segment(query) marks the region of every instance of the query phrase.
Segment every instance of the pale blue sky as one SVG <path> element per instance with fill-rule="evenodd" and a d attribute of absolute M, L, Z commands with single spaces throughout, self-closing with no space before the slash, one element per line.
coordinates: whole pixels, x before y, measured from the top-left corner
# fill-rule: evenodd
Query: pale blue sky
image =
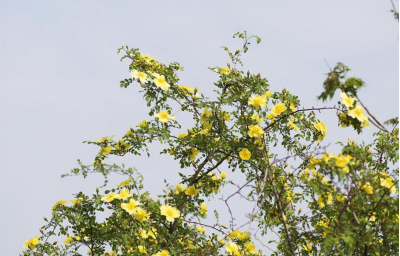
<path fill-rule="evenodd" d="M 147 118 L 147 111 L 137 88 L 121 89 L 118 81 L 129 77 L 128 62 L 120 62 L 115 50 L 122 45 L 136 47 L 167 62 L 178 61 L 186 68 L 181 76 L 183 85 L 198 86 L 202 92 L 210 92 L 217 77 L 207 67 L 225 65 L 227 58 L 220 45 L 237 46 L 231 36 L 237 31 L 246 30 L 263 38 L 261 45 L 253 45 L 244 59 L 244 67 L 269 79 L 272 91 L 282 90 L 283 86 L 299 96 L 304 106 L 334 105 L 334 101 L 326 104 L 316 100 L 328 70 L 324 58 L 332 67 L 339 60 L 353 69 L 351 74 L 362 78 L 368 86 L 360 92 L 360 96 L 381 121 L 398 115 L 399 83 L 398 68 L 398 25 L 390 12 L 390 0 L 268 1 L 92 1 L 26 1 L 0 1 L 0 27 L 2 34 L 0 38 L 0 131 L 3 137 L 0 149 L 1 162 L 0 195 L 2 205 L 0 213 L 0 243 L 3 255 L 18 255 L 24 241 L 39 234 L 38 229 L 43 223 L 42 216 L 50 216 L 52 204 L 59 199 L 70 199 L 72 194 L 81 190 L 91 194 L 101 183 L 101 177 L 60 179 L 60 175 L 75 167 L 78 158 L 90 164 L 98 149 L 81 143 L 85 140 L 93 140 L 106 135 L 122 135 L 130 127 Z M 154 158 L 130 157 L 123 160 L 144 172 L 145 183 L 154 194 L 158 192 L 164 177 L 170 176 L 172 181 L 176 180 L 176 165 L 166 156 L 156 156 L 159 145 L 154 145 Z M 326 113 L 320 117 L 330 125 L 326 142 L 345 141 L 348 137 L 370 140 L 373 128 L 359 137 L 352 130 L 337 129 L 335 113 Z M 120 181 L 121 177 L 113 177 L 112 184 Z"/>

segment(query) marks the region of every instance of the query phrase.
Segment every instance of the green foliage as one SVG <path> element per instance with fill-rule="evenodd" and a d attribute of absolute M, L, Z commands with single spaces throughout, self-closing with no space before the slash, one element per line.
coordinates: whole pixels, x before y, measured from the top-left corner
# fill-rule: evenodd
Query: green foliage
<path fill-rule="evenodd" d="M 399 124 L 399 118 L 397 117 L 393 118 L 392 118 L 384 122 L 385 125 L 389 125 L 395 127 Z"/>
<path fill-rule="evenodd" d="M 107 137 L 85 143 L 100 147 L 92 165 L 85 165 L 78 160 L 79 166 L 64 176 L 87 175 L 100 172 L 105 178 L 104 191 L 97 189 L 95 194 L 87 195 L 81 192 L 75 194 L 71 205 L 66 201 L 58 201 L 53 208 L 52 216 L 40 230 L 41 236 L 27 241 L 24 255 L 82 255 L 86 249 L 89 255 L 151 255 L 158 256 L 181 255 L 256 255 L 269 253 L 273 255 L 395 255 L 399 249 L 398 180 L 398 127 L 389 132 L 383 129 L 373 135 L 375 139 L 370 145 L 349 140 L 338 155 L 326 153 L 326 146 L 320 146 L 327 132 L 326 124 L 317 118 L 315 112 L 336 111 L 338 115 L 338 124 L 343 127 L 351 126 L 360 133 L 369 125 L 368 120 L 377 125 L 376 118 L 364 113 L 363 104 L 354 98 L 365 83 L 359 78 L 345 78 L 349 68 L 340 63 L 329 73 L 324 85 L 324 92 L 318 97 L 324 101 L 331 99 L 338 88 L 342 91 L 342 100 L 337 107 L 302 108 L 299 97 L 286 90 L 272 92 L 270 85 L 261 75 L 236 69 L 236 63 L 242 64 L 240 56 L 248 51 L 251 38 L 260 39 L 243 32 L 233 36 L 243 40 L 243 47 L 233 53 L 225 47 L 231 62 L 225 67 L 211 67 L 211 71 L 218 74 L 219 78 L 214 84 L 216 97 L 205 97 L 199 89 L 180 84 L 177 72 L 183 70 L 179 63 L 164 64 L 134 48 L 122 47 L 117 51 L 123 54 L 122 60 L 129 60 L 129 70 L 133 77 L 121 80 L 121 87 L 128 88 L 137 84 L 149 109 L 149 119 L 141 122 L 117 140 Z M 123 157 L 130 154 L 151 156 L 147 146 L 156 140 L 164 146 L 160 153 L 168 155 L 178 162 L 181 168 L 177 173 L 181 179 L 179 184 L 173 185 L 166 183 L 163 194 L 153 197 L 142 185 L 143 178 L 134 168 L 104 163 L 110 155 Z M 248 224 L 255 223 L 257 230 L 240 230 L 229 205 L 229 199 L 238 194 L 255 205 L 248 213 Z M 217 210 L 213 211 L 216 220 L 212 225 L 207 217 L 207 203 L 227 185 L 234 185 L 238 191 L 223 199 L 231 216 L 222 216 Z M 107 177 L 112 173 L 118 173 L 129 177 L 115 188 L 107 188 Z M 240 185 L 226 179 L 226 175 L 237 170 L 246 175 L 245 185 Z M 182 131 L 180 123 L 183 112 L 192 119 L 191 128 Z M 287 156 L 282 158 L 276 155 L 275 146 L 287 150 Z M 260 248 L 255 249 L 254 240 L 262 241 Z M 61 238 L 66 240 L 60 243 L 53 240 Z M 277 235 L 276 239 L 270 237 L 271 232 Z M 257 238 L 257 231 L 264 237 Z"/>
<path fill-rule="evenodd" d="M 365 83 L 361 79 L 353 77 L 347 78 L 347 73 L 351 70 L 342 63 L 339 62 L 334 68 L 331 72 L 329 72 L 327 77 L 323 84 L 324 91 L 317 97 L 319 100 L 326 101 L 329 99 L 332 99 L 337 89 L 339 89 L 351 96 L 356 96 L 359 89 L 365 86 Z"/>

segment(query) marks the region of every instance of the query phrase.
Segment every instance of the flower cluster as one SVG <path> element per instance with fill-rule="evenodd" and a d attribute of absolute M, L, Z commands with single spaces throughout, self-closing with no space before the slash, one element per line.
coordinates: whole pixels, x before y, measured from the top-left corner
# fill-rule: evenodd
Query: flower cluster
<path fill-rule="evenodd" d="M 342 64 L 333 70 L 325 83 L 321 99 L 332 98 L 337 89 L 342 89 L 340 106 L 315 108 L 302 106 L 298 97 L 286 90 L 274 91 L 262 75 L 239 70 L 236 64 L 241 64 L 240 56 L 247 51 L 250 38 L 260 39 L 255 36 L 249 37 L 246 32 L 234 35 L 243 40 L 243 48 L 233 52 L 224 47 L 231 59 L 227 66 L 211 68 L 219 77 L 215 84 L 216 97 L 207 97 L 195 88 L 181 84 L 177 72 L 183 70 L 179 63 L 166 64 L 147 54 L 140 53 L 138 49 L 123 47 L 124 59 L 130 60 L 129 68 L 132 78 L 121 80 L 121 87 L 126 88 L 136 81 L 149 109 L 149 118 L 132 127 L 119 139 L 109 136 L 85 143 L 99 147 L 93 165 L 84 165 L 78 160 L 79 167 L 71 170 L 70 176 L 100 173 L 106 178 L 103 192 L 98 188 L 92 196 L 79 192 L 70 201 L 60 200 L 54 204 L 51 217 L 40 230 L 41 235 L 26 241 L 24 255 L 80 255 L 84 247 L 90 255 L 143 255 L 160 256 L 225 255 L 246 256 L 263 254 L 262 249 L 266 244 L 273 255 L 318 255 L 335 253 L 339 255 L 395 255 L 398 251 L 398 147 L 398 128 L 389 131 L 366 109 L 357 96 L 357 90 L 364 85 L 360 79 L 345 77 L 349 69 Z M 173 176 L 178 180 L 176 185 L 170 185 L 166 178 L 163 192 L 155 197 L 145 190 L 142 175 L 135 169 L 120 165 L 107 163 L 110 156 L 150 155 L 150 145 L 154 142 L 160 143 L 163 148 L 160 153 L 177 161 L 180 168 L 165 166 L 165 178 Z M 327 152 L 322 142 L 327 134 L 327 124 L 317 117 L 318 112 L 322 114 L 326 111 L 337 111 L 340 126 L 352 126 L 358 133 L 371 122 L 378 130 L 371 144 L 357 143 L 349 139 L 347 144 L 338 142 L 342 149 L 335 154 Z M 248 218 L 245 224 L 239 222 L 230 202 L 242 199 L 253 207 L 238 203 Z M 115 186 L 108 185 L 108 176 L 113 173 L 130 176 Z M 242 172 L 242 180 L 229 180 L 230 172 Z M 219 200 L 220 204 L 208 204 L 212 199 Z M 239 230 L 248 226 L 258 229 Z M 269 237 L 271 230 L 278 239 Z M 229 214 L 221 215 L 221 207 Z"/>

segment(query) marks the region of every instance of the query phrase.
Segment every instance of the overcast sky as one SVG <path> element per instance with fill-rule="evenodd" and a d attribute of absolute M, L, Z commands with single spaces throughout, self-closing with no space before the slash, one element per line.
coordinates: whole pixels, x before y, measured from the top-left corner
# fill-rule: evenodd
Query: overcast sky
<path fill-rule="evenodd" d="M 77 166 L 75 160 L 79 158 L 90 164 L 97 152 L 97 147 L 81 144 L 85 140 L 94 140 L 107 135 L 120 136 L 143 119 L 148 119 L 147 110 L 137 87 L 121 89 L 118 81 L 129 77 L 128 62 L 120 62 L 115 50 L 123 44 L 139 48 L 165 62 L 178 61 L 186 68 L 181 75 L 182 83 L 192 87 L 199 86 L 201 92 L 209 93 L 217 76 L 206 68 L 213 66 L 225 66 L 228 59 L 220 45 L 237 46 L 232 36 L 235 32 L 245 30 L 262 38 L 261 45 L 252 45 L 244 60 L 244 70 L 250 69 L 254 74 L 259 72 L 270 81 L 271 91 L 278 91 L 285 87 L 300 98 L 304 107 L 333 105 L 338 99 L 328 103 L 317 102 L 316 97 L 321 91 L 325 75 L 329 70 L 324 59 L 333 67 L 338 60 L 352 68 L 351 75 L 361 77 L 368 85 L 359 95 L 382 122 L 398 115 L 399 88 L 398 25 L 390 11 L 390 0 L 328 1 L 142 1 L 39 1 L 0 1 L 0 130 L 2 137 L 0 152 L 1 169 L 0 186 L 1 209 L 0 214 L 0 242 L 2 255 L 17 255 L 22 249 L 23 242 L 36 235 L 40 226 L 44 224 L 42 216 L 51 216 L 51 208 L 56 200 L 72 198 L 72 194 L 81 191 L 93 193 L 103 180 L 98 176 L 91 176 L 85 180 L 81 177 L 61 179 L 60 175 Z M 145 175 L 145 185 L 154 195 L 158 193 L 165 177 L 175 182 L 178 165 L 166 156 L 158 156 L 159 145 L 154 145 L 152 158 L 127 156 L 123 161 L 138 168 Z M 326 142 L 346 141 L 348 137 L 370 141 L 374 127 L 359 137 L 349 129 L 337 129 L 335 113 L 324 113 L 320 118 L 329 124 Z M 112 177 L 111 186 L 121 181 L 121 177 Z M 339 150 L 333 144 L 330 151 Z"/>

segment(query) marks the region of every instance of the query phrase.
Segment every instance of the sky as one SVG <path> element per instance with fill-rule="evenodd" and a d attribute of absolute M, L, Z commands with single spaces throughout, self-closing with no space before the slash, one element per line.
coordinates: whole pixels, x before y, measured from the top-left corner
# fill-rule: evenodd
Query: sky
<path fill-rule="evenodd" d="M 337 94 L 332 102 L 324 103 L 316 100 L 329 67 L 340 61 L 351 68 L 351 76 L 362 78 L 368 85 L 358 94 L 381 122 L 398 115 L 399 93 L 398 24 L 390 13 L 391 5 L 389 0 L 373 1 L 357 0 L 293 1 L 272 1 L 268 0 L 230 1 L 115 1 L 95 0 L 43 1 L 12 0 L 0 2 L 0 130 L 2 137 L 0 151 L 0 197 L 1 201 L 0 222 L 0 243 L 3 255 L 16 255 L 22 251 L 23 242 L 40 233 L 37 229 L 44 224 L 42 217 L 51 215 L 51 208 L 56 200 L 72 198 L 72 194 L 79 192 L 94 193 L 96 187 L 102 185 L 102 178 L 98 175 L 62 179 L 61 175 L 76 167 L 76 160 L 80 159 L 85 163 L 91 163 L 99 148 L 81 142 L 111 135 L 120 136 L 143 119 L 149 119 L 144 101 L 137 87 L 119 88 L 119 81 L 130 76 L 127 61 L 120 62 L 116 50 L 125 44 L 138 49 L 168 63 L 177 60 L 186 70 L 180 74 L 182 83 L 192 87 L 199 86 L 201 92 L 211 95 L 213 83 L 218 78 L 208 67 L 225 66 L 228 59 L 226 53 L 219 47 L 225 45 L 235 50 L 238 44 L 232 37 L 235 32 L 245 30 L 262 38 L 262 44 L 252 45 L 243 59 L 245 70 L 260 74 L 269 80 L 271 91 L 279 91 L 285 88 L 299 97 L 304 107 L 333 106 L 339 99 Z M 161 145 L 151 145 L 152 158 L 129 156 L 121 160 L 143 172 L 147 189 L 154 195 L 160 192 L 165 176 L 170 182 L 178 181 L 177 172 L 178 165 L 167 156 L 158 154 Z M 359 135 L 348 129 L 338 129 L 335 112 L 321 114 L 320 118 L 328 124 L 327 144 L 332 143 L 328 150 L 336 152 L 340 149 L 334 143 L 349 138 L 371 142 L 373 127 Z M 113 175 L 109 185 L 115 185 L 124 178 Z M 210 203 L 209 212 L 221 202 L 216 198 Z M 236 174 L 228 174 L 239 183 L 243 183 L 242 177 Z M 232 206 L 239 211 L 244 207 L 238 202 Z"/>

